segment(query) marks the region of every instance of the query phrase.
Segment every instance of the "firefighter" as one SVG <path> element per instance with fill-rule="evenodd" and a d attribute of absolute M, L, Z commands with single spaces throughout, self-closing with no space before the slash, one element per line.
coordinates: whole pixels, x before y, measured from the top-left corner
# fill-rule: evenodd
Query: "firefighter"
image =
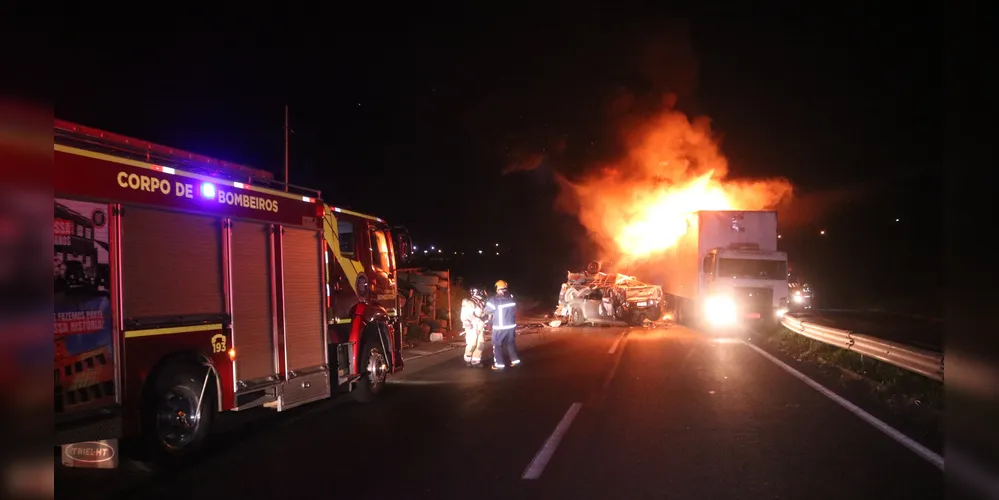
<path fill-rule="evenodd" d="M 492 341 L 494 360 L 492 370 L 501 370 L 506 368 L 506 355 L 509 354 L 510 360 L 510 366 L 516 366 L 520 364 L 520 359 L 515 347 L 516 327 L 516 306 L 513 295 L 508 290 L 508 284 L 502 280 L 498 280 L 495 285 L 497 295 L 486 302 L 485 312 L 492 315 Z"/>
<path fill-rule="evenodd" d="M 485 328 L 484 313 L 485 292 L 476 286 L 470 290 L 471 297 L 462 300 L 460 317 L 463 325 L 466 344 L 464 359 L 469 366 L 480 366 L 483 348 Z"/>

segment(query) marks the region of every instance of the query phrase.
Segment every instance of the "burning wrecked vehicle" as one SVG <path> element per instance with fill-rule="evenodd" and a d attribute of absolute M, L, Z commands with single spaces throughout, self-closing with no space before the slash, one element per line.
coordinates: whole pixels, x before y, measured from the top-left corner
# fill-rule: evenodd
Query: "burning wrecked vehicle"
<path fill-rule="evenodd" d="M 631 276 L 618 273 L 603 273 L 599 262 L 592 262 L 583 273 L 567 272 L 567 280 L 561 288 L 553 326 L 561 324 L 576 325 L 623 325 L 641 325 L 646 319 L 655 323 L 662 317 L 663 307 L 663 294 L 661 286 L 644 284 Z"/>

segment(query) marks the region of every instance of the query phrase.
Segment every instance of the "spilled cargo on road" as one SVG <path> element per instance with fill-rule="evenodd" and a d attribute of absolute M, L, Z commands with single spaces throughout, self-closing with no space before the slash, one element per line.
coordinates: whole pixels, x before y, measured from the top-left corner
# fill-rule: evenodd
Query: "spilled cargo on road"
<path fill-rule="evenodd" d="M 398 269 L 398 283 L 400 310 L 404 332 L 404 338 L 409 341 L 415 340 L 430 341 L 443 341 L 453 330 L 451 306 L 452 302 L 451 295 L 452 283 L 450 270 L 439 271 L 415 268 Z"/>

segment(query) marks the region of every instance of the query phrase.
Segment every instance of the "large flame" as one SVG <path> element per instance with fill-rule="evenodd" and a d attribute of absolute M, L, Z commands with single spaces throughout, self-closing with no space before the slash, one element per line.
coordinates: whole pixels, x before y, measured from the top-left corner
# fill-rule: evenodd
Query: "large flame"
<path fill-rule="evenodd" d="M 673 246 L 687 231 L 689 218 L 700 210 L 752 210 L 771 209 L 792 195 L 792 186 L 786 179 L 771 179 L 748 181 L 727 180 L 728 166 L 706 119 L 691 121 L 682 113 L 670 110 L 627 135 L 628 152 L 624 159 L 574 183 L 567 182 L 575 196 L 575 210 L 580 220 L 598 242 L 613 242 L 613 250 L 627 260 L 638 260 L 661 252 Z"/>

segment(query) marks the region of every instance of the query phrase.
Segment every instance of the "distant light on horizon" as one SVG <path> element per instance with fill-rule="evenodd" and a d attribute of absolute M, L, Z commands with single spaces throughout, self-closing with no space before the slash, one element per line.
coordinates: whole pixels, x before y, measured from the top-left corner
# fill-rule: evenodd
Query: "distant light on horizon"
<path fill-rule="evenodd" d="M 900 220 L 901 219 L 897 218 L 896 217 L 895 222 L 899 222 Z"/>
<path fill-rule="evenodd" d="M 825 230 L 821 230 L 820 233 L 820 235 L 825 235 L 826 233 L 826 231 Z"/>
<path fill-rule="evenodd" d="M 779 235 L 777 236 L 779 240 L 780 239 L 782 238 L 782 235 Z"/>
<path fill-rule="evenodd" d="M 484 252 L 482 250 L 478 250 L 478 253 L 481 254 Z"/>

